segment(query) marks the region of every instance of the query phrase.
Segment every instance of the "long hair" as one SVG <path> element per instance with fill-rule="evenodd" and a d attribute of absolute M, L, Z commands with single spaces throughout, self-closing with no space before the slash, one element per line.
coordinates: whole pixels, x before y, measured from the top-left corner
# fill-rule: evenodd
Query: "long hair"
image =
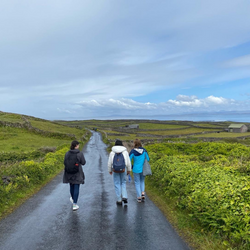
<path fill-rule="evenodd" d="M 79 145 L 79 142 L 75 140 L 71 142 L 70 150 L 71 148 L 71 150 L 75 149 L 76 146 Z"/>
<path fill-rule="evenodd" d="M 137 148 L 142 147 L 142 143 L 141 143 L 140 139 L 135 139 L 134 142 L 134 148 Z"/>

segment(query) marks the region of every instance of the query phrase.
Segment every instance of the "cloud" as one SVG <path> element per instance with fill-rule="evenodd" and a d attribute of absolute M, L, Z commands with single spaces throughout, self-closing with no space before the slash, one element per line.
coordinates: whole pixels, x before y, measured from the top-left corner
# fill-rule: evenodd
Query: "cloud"
<path fill-rule="evenodd" d="M 100 100 L 82 101 L 76 104 L 79 104 L 78 110 L 83 112 L 87 111 L 89 115 L 94 114 L 98 114 L 99 117 L 106 115 L 115 118 L 119 118 L 119 116 L 144 115 L 144 116 L 161 115 L 180 114 L 202 112 L 211 112 L 238 111 L 249 110 L 250 102 L 246 102 L 236 101 L 232 99 L 228 99 L 221 97 L 209 96 L 205 98 L 199 98 L 195 96 L 188 96 L 180 95 L 176 97 L 176 100 L 169 100 L 165 102 L 156 104 L 157 103 L 146 103 L 138 102 L 128 99 L 123 98 L 119 100 L 112 99 L 104 100 Z"/>
<path fill-rule="evenodd" d="M 250 55 L 246 55 L 244 56 L 238 57 L 227 61 L 223 63 L 223 66 L 226 67 L 245 67 L 250 66 Z"/>
<path fill-rule="evenodd" d="M 177 96 L 176 100 L 170 100 L 166 103 L 168 103 L 175 106 L 182 107 L 191 107 L 198 108 L 207 107 L 211 108 L 212 106 L 217 105 L 218 107 L 222 105 L 227 105 L 234 100 L 229 100 L 225 98 L 221 97 L 209 96 L 203 99 L 199 99 L 198 97 L 194 96 L 188 96 L 180 95 L 178 96 Z"/>
<path fill-rule="evenodd" d="M 240 103 L 231 101 L 230 98 L 236 100 L 242 98 L 240 81 L 250 76 L 248 68 L 250 64 L 249 48 L 250 38 L 250 6 L 247 0 L 219 1 L 212 0 L 208 2 L 196 0 L 191 2 L 182 0 L 170 1 L 123 1 L 101 0 L 97 4 L 91 0 L 53 1 L 37 1 L 19 0 L 7 1 L 0 2 L 0 27 L 1 31 L 0 50 L 0 106 L 3 110 L 22 113 L 49 118 L 56 116 L 58 112 L 64 113 L 66 118 L 68 113 L 75 109 L 75 115 L 83 116 L 80 112 L 84 109 L 84 115 L 98 116 L 106 111 L 113 114 L 119 110 L 143 112 L 150 114 L 161 112 L 173 112 L 220 107 L 228 108 Z M 237 89 L 227 84 L 237 80 Z M 200 90 L 204 85 L 209 92 L 203 94 Z M 208 96 L 202 99 L 196 96 Z M 249 86 L 245 91 L 250 92 Z M 90 111 L 83 107 L 89 107 Z"/>

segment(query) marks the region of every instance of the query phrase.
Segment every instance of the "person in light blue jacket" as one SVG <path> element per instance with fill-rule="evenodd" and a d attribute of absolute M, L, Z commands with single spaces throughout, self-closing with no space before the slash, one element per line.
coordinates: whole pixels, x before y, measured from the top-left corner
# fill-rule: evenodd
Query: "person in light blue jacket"
<path fill-rule="evenodd" d="M 134 143 L 134 147 L 129 154 L 131 162 L 133 163 L 133 168 L 132 166 L 135 185 L 137 196 L 137 200 L 138 202 L 145 201 L 145 176 L 143 176 L 143 165 L 146 157 L 149 162 L 149 156 L 145 148 L 143 148 L 140 140 L 139 139 L 135 139 Z"/>

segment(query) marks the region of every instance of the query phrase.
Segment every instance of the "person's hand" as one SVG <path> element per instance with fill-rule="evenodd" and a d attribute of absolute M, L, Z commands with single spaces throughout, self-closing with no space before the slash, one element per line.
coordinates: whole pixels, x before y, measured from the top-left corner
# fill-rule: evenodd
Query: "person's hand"
<path fill-rule="evenodd" d="M 112 175 L 112 172 L 109 172 L 110 175 Z"/>
<path fill-rule="evenodd" d="M 131 174 L 130 173 L 130 171 L 127 171 L 127 175 Z"/>

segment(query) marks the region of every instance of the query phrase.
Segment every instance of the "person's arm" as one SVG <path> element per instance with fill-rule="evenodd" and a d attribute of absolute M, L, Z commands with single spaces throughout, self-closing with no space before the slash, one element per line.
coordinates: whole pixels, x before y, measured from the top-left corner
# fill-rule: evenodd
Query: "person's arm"
<path fill-rule="evenodd" d="M 133 168 L 134 158 L 134 154 L 130 154 L 129 156 L 131 165 L 131 171 Z"/>
<path fill-rule="evenodd" d="M 111 176 L 112 174 L 112 158 L 113 160 L 112 154 L 113 156 L 112 151 L 109 156 L 108 163 L 108 171 L 110 174 Z"/>
<path fill-rule="evenodd" d="M 146 157 L 149 162 L 150 160 L 147 150 L 146 152 Z"/>
<path fill-rule="evenodd" d="M 134 157 L 134 154 L 130 154 L 129 156 L 131 163 Z"/>
<path fill-rule="evenodd" d="M 66 165 L 66 157 L 68 153 L 68 151 L 65 155 L 64 160 L 64 165 Z"/>
<path fill-rule="evenodd" d="M 131 170 L 131 164 L 130 157 L 127 151 L 124 152 L 126 156 L 127 165 L 126 163 L 127 170 L 127 174 L 130 174 Z"/>
<path fill-rule="evenodd" d="M 81 165 L 85 165 L 86 163 L 85 157 L 84 156 L 82 152 L 80 152 L 78 156 L 79 156 L 79 162 Z"/>

